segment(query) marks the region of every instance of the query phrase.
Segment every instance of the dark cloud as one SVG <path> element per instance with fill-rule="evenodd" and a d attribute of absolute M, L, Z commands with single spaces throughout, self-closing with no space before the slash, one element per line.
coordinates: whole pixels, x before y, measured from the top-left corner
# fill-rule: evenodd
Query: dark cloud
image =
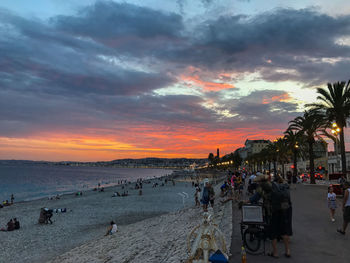
<path fill-rule="evenodd" d="M 269 129 L 273 126 L 275 127 L 286 126 L 286 120 L 292 120 L 297 114 L 297 104 L 293 102 L 288 102 L 288 95 L 286 92 L 277 90 L 264 90 L 260 91 L 256 91 L 252 92 L 246 96 L 228 101 L 223 101 L 222 103 L 224 107 L 230 109 L 230 113 L 235 115 L 234 119 L 238 125 L 244 127 L 253 125 Z"/>
<path fill-rule="evenodd" d="M 333 17 L 308 9 L 301 10 L 279 9 L 252 17 L 239 15 L 227 16 L 205 21 L 193 29 L 188 27 L 181 16 L 129 4 L 99 1 L 94 5 L 86 7 L 76 15 L 55 17 L 49 22 L 23 18 L 2 9 L 0 14 L 0 135 L 12 136 L 43 131 L 85 131 L 91 128 L 114 129 L 143 125 L 170 127 L 186 127 L 199 126 L 211 132 L 220 129 L 233 130 L 245 127 L 281 127 L 296 115 L 297 105 L 284 98 L 286 92 L 273 90 L 255 91 L 246 96 L 239 96 L 245 87 L 196 95 L 173 95 L 159 96 L 154 90 L 174 85 L 189 65 L 199 68 L 193 75 L 210 72 L 210 77 L 203 80 L 214 83 L 216 74 L 223 71 L 239 73 L 244 72 L 258 72 L 264 80 L 275 81 L 292 80 L 310 85 L 347 78 L 350 62 L 342 57 L 348 57 L 350 48 L 336 43 L 336 38 L 350 35 L 350 16 Z M 223 76 L 222 81 L 235 82 L 228 76 Z"/>
<path fill-rule="evenodd" d="M 209 20 L 204 22 L 197 28 L 196 33 L 187 46 L 180 45 L 168 52 L 160 52 L 158 56 L 180 63 L 191 63 L 199 67 L 204 67 L 214 70 L 232 70 L 240 72 L 261 72 L 263 78 L 276 80 L 296 79 L 320 83 L 326 80 L 321 74 L 313 76 L 312 72 L 327 71 L 330 64 L 321 59 L 330 58 L 346 57 L 350 55 L 350 47 L 346 45 L 341 45 L 336 42 L 338 38 L 350 36 L 350 15 L 334 17 L 320 13 L 312 9 L 295 10 L 291 9 L 278 9 L 251 17 L 239 15 L 223 16 L 215 20 Z M 271 78 L 272 73 L 278 69 L 295 70 L 296 74 L 284 73 L 276 74 Z"/>
<path fill-rule="evenodd" d="M 142 38 L 167 37 L 175 37 L 181 34 L 183 27 L 181 16 L 173 13 L 165 13 L 148 8 L 125 3 L 117 3 L 110 1 L 98 1 L 94 5 L 84 8 L 76 17 L 68 16 L 60 16 L 52 19 L 52 23 L 60 30 L 82 36 L 87 36 L 99 40 L 115 39 L 121 37 L 127 37 L 129 36 Z"/>
<path fill-rule="evenodd" d="M 212 46 L 228 53 L 233 54 L 251 50 L 269 51 L 280 52 L 278 51 L 286 52 L 286 54 L 314 56 L 318 57 L 322 56 L 331 57 L 350 52 L 349 48 L 340 46 L 334 43 L 335 39 L 338 37 L 350 34 L 350 16 L 333 17 L 308 9 L 301 10 L 283 9 L 279 9 L 275 11 L 261 14 L 252 18 L 239 16 L 223 17 L 202 26 L 204 33 L 200 40 L 207 45 Z"/>

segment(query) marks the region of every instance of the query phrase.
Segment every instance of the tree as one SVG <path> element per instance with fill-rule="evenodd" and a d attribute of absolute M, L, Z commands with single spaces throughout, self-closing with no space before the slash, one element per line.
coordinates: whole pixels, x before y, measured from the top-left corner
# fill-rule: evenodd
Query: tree
<path fill-rule="evenodd" d="M 296 177 L 298 173 L 297 166 L 297 160 L 299 153 L 300 149 L 300 141 L 301 137 L 299 133 L 292 131 L 294 130 L 289 130 L 287 129 L 284 134 L 286 135 L 284 137 L 287 143 L 289 149 L 292 154 L 293 164 L 293 173 Z"/>
<path fill-rule="evenodd" d="M 213 153 L 209 153 L 208 158 L 209 161 L 211 165 L 214 165 L 215 161 L 215 158 Z"/>
<path fill-rule="evenodd" d="M 276 174 L 277 170 L 277 164 L 276 166 L 277 158 L 277 148 L 275 142 L 274 142 L 270 144 L 266 147 L 266 152 L 263 153 L 266 154 L 267 154 L 268 161 L 273 163 L 274 174 Z M 270 169 L 270 166 L 269 167 Z"/>
<path fill-rule="evenodd" d="M 317 99 L 320 102 L 305 105 L 313 110 L 320 111 L 324 113 L 328 121 L 331 122 L 335 121 L 337 125 L 340 129 L 340 148 L 341 152 L 342 172 L 346 175 L 347 168 L 346 165 L 346 158 L 344 138 L 344 129 L 346 126 L 346 121 L 350 114 L 350 80 L 346 85 L 346 82 L 339 82 L 332 84 L 328 83 L 327 86 L 328 89 L 318 88 L 317 91 L 318 94 Z"/>
<path fill-rule="evenodd" d="M 303 116 L 296 117 L 295 119 L 289 122 L 290 125 L 288 129 L 293 130 L 300 134 L 300 136 L 305 136 L 306 141 L 308 145 L 308 151 L 310 174 L 310 183 L 315 185 L 315 178 L 314 174 L 315 170 L 314 159 L 314 152 L 313 147 L 315 142 L 315 138 L 321 139 L 320 134 L 324 134 L 324 130 L 328 127 L 328 123 L 325 119 L 321 112 L 317 111 L 306 111 Z"/>
<path fill-rule="evenodd" d="M 277 160 L 282 166 L 282 175 L 283 179 L 285 177 L 284 164 L 287 163 L 288 163 L 290 153 L 290 149 L 288 148 L 288 144 L 286 139 L 283 137 L 284 138 L 280 138 L 274 143 L 276 144 Z"/>
<path fill-rule="evenodd" d="M 232 155 L 233 167 L 237 169 L 238 169 L 242 162 L 242 159 L 237 151 L 235 151 Z"/>

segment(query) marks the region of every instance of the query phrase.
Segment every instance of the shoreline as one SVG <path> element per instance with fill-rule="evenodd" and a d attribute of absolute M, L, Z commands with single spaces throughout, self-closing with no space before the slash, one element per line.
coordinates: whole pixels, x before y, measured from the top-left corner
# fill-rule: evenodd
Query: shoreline
<path fill-rule="evenodd" d="M 36 197 L 18 201 L 16 201 L 12 204 L 18 203 L 16 204 L 30 202 L 48 199 L 51 197 L 54 197 L 58 195 L 62 197 L 69 195 L 73 195 L 77 192 L 86 192 L 93 191 L 94 188 L 97 188 L 97 185 L 93 187 L 88 187 L 80 189 L 73 191 L 49 194 L 44 196 Z M 152 177 L 140 178 L 144 181 L 156 180 L 160 178 L 171 177 L 173 173 L 169 174 L 168 174 L 160 176 L 154 176 Z M 110 183 L 106 184 L 101 184 L 100 188 L 111 189 L 109 188 L 117 187 L 125 185 L 125 183 L 123 184 L 114 183 Z M 127 182 L 132 184 L 136 182 L 137 179 L 131 179 L 130 181 L 128 180 Z M 16 197 L 16 192 L 13 192 L 14 196 Z M 132 169 L 139 169 L 137 168 L 129 168 Z M 122 182 L 126 179 L 121 179 Z M 152 169 L 154 168 L 150 168 L 148 169 Z"/>
<path fill-rule="evenodd" d="M 133 224 L 122 226 L 117 233 L 110 236 L 98 238 L 90 241 L 50 260 L 49 263 L 83 263 L 87 262 L 102 263 L 108 262 L 113 263 L 137 263 L 141 262 L 150 263 L 158 262 L 177 263 L 186 263 L 188 258 L 186 241 L 188 235 L 194 228 L 202 223 L 202 207 L 198 207 L 192 206 L 175 212 L 171 212 L 163 215 L 149 218 Z M 216 224 L 223 233 L 226 244 L 227 255 L 230 256 L 230 252 L 232 233 L 232 202 L 221 204 L 218 199 L 214 207 L 214 216 L 213 223 Z M 214 187 L 216 194 L 219 194 L 220 182 Z"/>
<path fill-rule="evenodd" d="M 156 219 L 170 213 L 184 210 L 183 199 L 178 193 L 186 192 L 189 197 L 184 199 L 185 209 L 194 205 L 193 195 L 195 191 L 190 182 L 178 182 L 179 177 L 175 179 L 175 186 L 170 182 L 164 186 L 152 187 L 152 182 L 164 181 L 165 177 L 149 179 L 149 184 L 143 183 L 143 196 L 138 196 L 138 190 L 133 189 L 136 183 L 128 184 L 125 190 L 129 190 L 129 196 L 123 197 L 112 197 L 113 191 L 121 191 L 121 185 L 117 186 L 106 187 L 104 192 L 89 190 L 84 192 L 82 197 L 69 194 L 62 195 L 59 200 L 51 200 L 44 198 L 32 201 L 17 202 L 0 210 L 0 227 L 4 227 L 10 218 L 17 217 L 21 224 L 21 229 L 10 232 L 0 232 L 0 239 L 7 241 L 0 252 L 0 257 L 8 263 L 17 262 L 35 262 L 51 259 L 74 248 L 96 239 L 104 235 L 110 221 L 115 220 L 119 226 L 128 226 L 152 218 Z M 53 225 L 41 225 L 37 223 L 41 206 L 53 209 L 66 208 L 68 213 L 53 213 Z M 17 251 L 18 246 L 23 249 Z"/>

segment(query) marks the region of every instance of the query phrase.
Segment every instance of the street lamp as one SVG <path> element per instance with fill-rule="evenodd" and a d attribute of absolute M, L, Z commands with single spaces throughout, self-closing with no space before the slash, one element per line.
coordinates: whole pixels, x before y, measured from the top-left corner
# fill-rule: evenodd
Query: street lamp
<path fill-rule="evenodd" d="M 337 137 L 341 130 L 338 126 L 337 123 L 334 122 L 332 125 L 331 133 L 335 136 L 334 145 L 334 151 L 336 155 L 336 159 L 337 165 L 339 168 L 338 161 L 338 137 Z"/>

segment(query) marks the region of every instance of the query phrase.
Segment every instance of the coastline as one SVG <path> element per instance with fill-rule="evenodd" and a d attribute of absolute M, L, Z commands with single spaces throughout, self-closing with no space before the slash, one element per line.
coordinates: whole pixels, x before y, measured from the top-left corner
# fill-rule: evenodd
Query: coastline
<path fill-rule="evenodd" d="M 202 220 L 202 208 L 192 207 L 169 213 L 156 217 L 149 218 L 136 223 L 124 226 L 115 234 L 111 236 L 97 238 L 73 249 L 49 261 L 49 263 L 82 263 L 87 262 L 102 263 L 106 262 L 113 263 L 140 263 L 138 262 L 153 263 L 163 262 L 172 263 L 186 263 L 188 258 L 186 241 L 188 235 L 194 227 L 201 224 Z M 226 248 L 229 255 L 231 245 L 232 225 L 232 203 L 230 202 L 223 204 L 217 201 L 214 207 L 214 222 L 220 229 L 223 233 L 226 244 Z M 214 187 L 217 195 L 219 192 L 220 183 Z"/>
<path fill-rule="evenodd" d="M 126 197 L 111 197 L 115 189 L 121 191 L 121 186 L 105 187 L 105 192 L 85 191 L 82 197 L 76 197 L 72 194 L 62 195 L 60 200 L 49 200 L 45 198 L 33 201 L 26 201 L 14 203 L 13 205 L 0 210 L 0 223 L 2 228 L 10 218 L 17 217 L 20 221 L 22 226 L 19 231 L 7 232 L 0 232 L 0 239 L 7 241 L 0 253 L 0 257 L 8 263 L 15 262 L 34 262 L 50 260 L 70 250 L 102 237 L 106 230 L 110 220 L 115 220 L 119 227 L 142 224 L 144 220 L 156 220 L 170 213 L 176 213 L 183 210 L 182 198 L 177 193 L 186 192 L 190 196 L 185 201 L 185 210 L 192 206 L 194 189 L 190 183 L 180 182 L 176 179 L 175 187 L 170 183 L 163 187 L 152 188 L 152 184 L 144 184 L 143 195 L 138 197 L 138 191 L 127 187 L 130 195 Z M 58 208 L 67 208 L 67 213 L 54 213 L 52 225 L 38 225 L 37 221 L 41 207 Z M 160 179 L 151 179 L 152 183 Z M 17 246 L 22 247 L 19 252 Z"/>
<path fill-rule="evenodd" d="M 136 168 L 116 168 L 94 167 L 73 167 L 57 166 L 53 167 L 46 165 L 17 166 L 11 165 L 0 165 L 1 182 L 0 187 L 0 201 L 5 200 L 10 198 L 11 194 L 15 194 L 15 202 L 29 201 L 56 196 L 57 194 L 62 195 L 74 193 L 78 191 L 86 191 L 95 188 L 99 183 L 105 187 L 116 186 L 121 181 L 127 180 L 133 182 L 140 178 L 147 180 L 165 176 L 173 173 L 173 170 Z"/>

